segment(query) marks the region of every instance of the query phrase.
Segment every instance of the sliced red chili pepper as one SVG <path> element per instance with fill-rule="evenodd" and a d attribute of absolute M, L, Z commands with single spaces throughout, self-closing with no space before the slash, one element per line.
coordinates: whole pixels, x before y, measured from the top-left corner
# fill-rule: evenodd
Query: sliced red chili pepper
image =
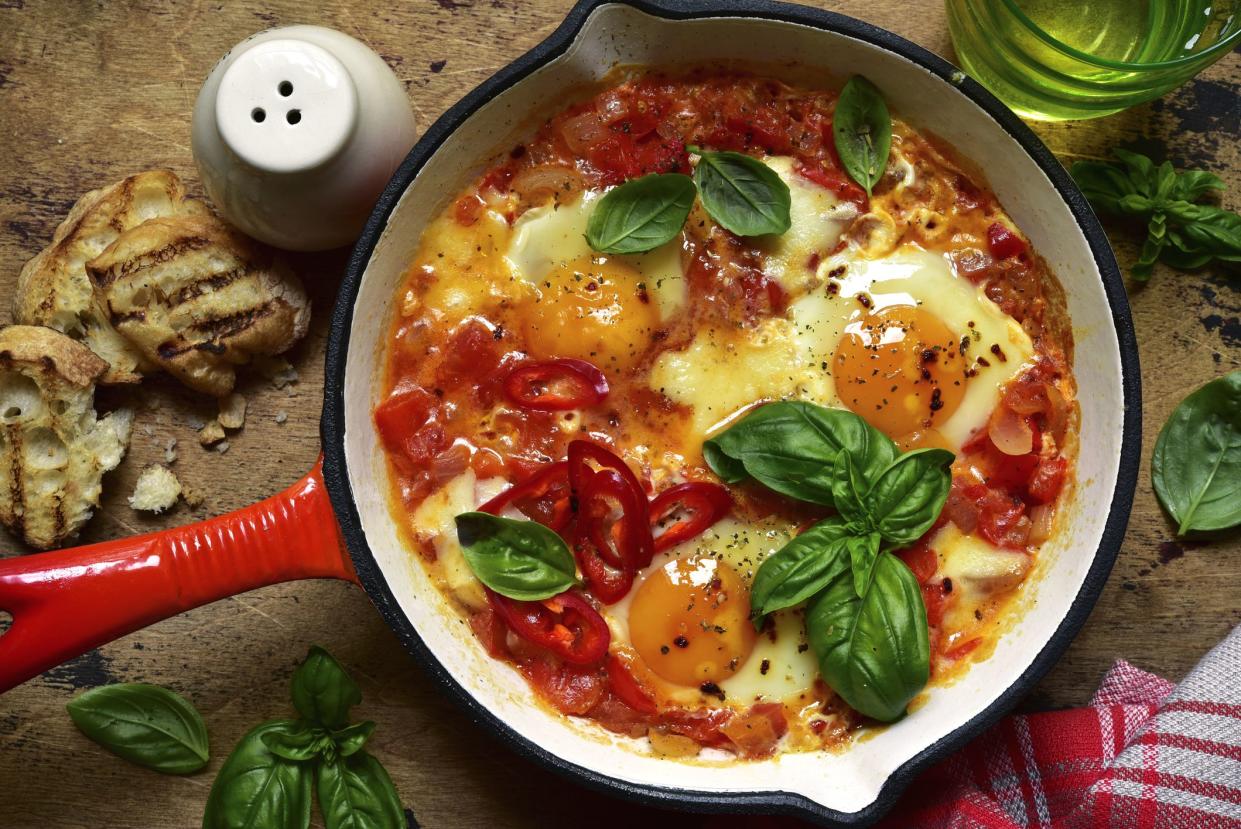
<path fill-rule="evenodd" d="M 577 665 L 590 665 L 598 663 L 606 656 L 610 640 L 610 631 L 604 619 L 584 598 L 570 591 L 542 601 L 532 602 L 513 600 L 487 589 L 486 593 L 490 604 L 497 614 L 516 635 L 535 645 L 545 648 L 566 662 Z"/>
<path fill-rule="evenodd" d="M 583 408 L 596 405 L 604 400 L 609 392 L 608 382 L 602 371 L 589 362 L 576 359 L 556 359 L 517 366 L 504 380 L 504 391 L 507 398 L 517 406 L 540 411 L 560 411 Z"/>
<path fill-rule="evenodd" d="M 628 511 L 622 516 L 628 538 L 624 543 L 631 544 L 632 556 L 627 559 L 635 570 L 649 566 L 654 554 L 654 543 L 650 531 L 650 513 L 645 491 L 637 477 L 624 461 L 608 449 L 589 441 L 579 439 L 571 442 L 568 447 L 568 477 L 571 490 L 577 498 L 579 512 L 584 501 L 584 485 L 592 476 L 595 470 L 593 464 L 604 470 L 611 470 L 617 473 L 633 494 L 633 498 L 625 500 L 632 512 L 632 517 Z M 619 498 L 615 493 L 604 491 L 610 497 Z"/>
<path fill-rule="evenodd" d="M 650 504 L 651 525 L 654 536 L 654 551 L 660 552 L 697 536 L 723 518 L 732 507 L 732 500 L 724 486 L 708 482 L 688 482 L 674 486 L 658 495 Z"/>
<path fill-rule="evenodd" d="M 606 665 L 612 690 L 618 698 L 635 711 L 652 714 L 657 712 L 658 708 L 652 697 L 641 685 L 631 673 L 626 665 L 616 655 L 612 654 L 608 657 Z"/>
<path fill-rule="evenodd" d="M 614 603 L 628 594 L 638 567 L 634 561 L 642 555 L 638 543 L 642 537 L 650 538 L 648 524 L 638 524 L 634 516 L 637 512 L 636 501 L 632 491 L 621 475 L 611 468 L 588 473 L 577 497 L 578 515 L 573 540 L 573 550 L 587 586 L 598 599 L 606 604 Z M 615 516 L 618 504 L 620 511 L 619 517 Z"/>
<path fill-rule="evenodd" d="M 564 461 L 546 465 L 524 480 L 510 487 L 479 507 L 479 511 L 499 516 L 505 507 L 511 505 L 530 518 L 557 532 L 563 530 L 572 518 L 572 507 L 568 476 L 569 463 Z"/>
<path fill-rule="evenodd" d="M 1001 222 L 994 222 L 988 227 L 987 234 L 990 253 L 997 259 L 1003 259 L 1017 256 L 1026 251 L 1026 243 Z"/>

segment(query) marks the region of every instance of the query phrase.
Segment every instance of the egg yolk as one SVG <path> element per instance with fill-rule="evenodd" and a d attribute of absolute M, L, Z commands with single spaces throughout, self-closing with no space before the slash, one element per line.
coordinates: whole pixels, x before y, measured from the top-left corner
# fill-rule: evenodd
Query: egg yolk
<path fill-rule="evenodd" d="M 538 288 L 539 296 L 524 312 L 523 326 L 528 349 L 536 358 L 569 357 L 590 361 L 606 372 L 610 369 L 622 370 L 630 368 L 645 351 L 659 322 L 658 312 L 643 284 L 641 274 L 625 263 L 614 258 L 596 257 L 571 261 L 552 270 Z"/>
<path fill-rule="evenodd" d="M 958 338 L 935 316 L 918 308 L 902 305 L 873 310 L 847 325 L 833 358 L 833 373 L 838 395 L 847 406 L 890 437 L 897 438 L 928 429 L 951 416 L 959 406 L 965 390 L 964 363 L 960 355 Z"/>
<path fill-rule="evenodd" d="M 656 674 L 669 682 L 686 686 L 697 686 L 724 681 L 743 665 L 754 646 L 755 633 L 748 619 L 749 607 L 748 590 L 734 570 L 715 559 L 695 556 L 671 561 L 648 576 L 634 596 L 629 615 L 629 625 L 632 644 L 647 666 Z"/>

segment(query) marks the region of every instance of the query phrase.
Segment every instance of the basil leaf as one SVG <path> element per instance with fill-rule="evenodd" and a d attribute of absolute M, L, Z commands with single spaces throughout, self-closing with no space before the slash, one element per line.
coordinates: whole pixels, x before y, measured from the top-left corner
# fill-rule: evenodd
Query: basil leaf
<path fill-rule="evenodd" d="M 203 829 L 303 829 L 310 824 L 312 771 L 309 765 L 289 761 L 275 755 L 268 749 L 263 735 L 278 733 L 292 733 L 303 729 L 300 724 L 290 720 L 274 720 L 263 723 L 244 736 L 224 762 L 210 790 L 203 818 Z"/>
<path fill-rule="evenodd" d="M 713 219 L 726 229 L 739 236 L 754 236 L 785 233 L 790 227 L 791 194 L 788 186 L 775 171 L 757 159 L 738 152 L 704 152 L 694 170 L 694 181 L 698 187 L 704 208 Z"/>
<path fill-rule="evenodd" d="M 876 559 L 871 580 L 861 598 L 857 595 L 851 575 L 844 571 L 808 606 L 806 622 L 809 641 L 818 659 L 823 679 L 851 706 L 864 715 L 886 722 L 902 718 L 910 700 L 924 688 L 929 678 L 929 649 L 926 613 L 917 579 L 900 560 L 885 552 Z"/>
<path fill-rule="evenodd" d="M 767 487 L 781 494 L 800 500 L 833 506 L 834 462 L 841 449 L 848 449 L 862 479 L 877 476 L 896 456 L 895 444 L 855 414 L 841 409 L 830 409 L 801 401 L 780 401 L 758 407 L 725 431 L 704 443 L 704 457 L 715 473 L 730 484 L 739 482 L 736 472 L 740 468 Z"/>
<path fill-rule="evenodd" d="M 1172 414 L 1158 435 L 1152 459 L 1152 479 L 1158 499 L 1178 525 L 1177 534 L 1224 529 L 1241 525 L 1241 369 L 1213 380 L 1185 398 Z"/>
<path fill-rule="evenodd" d="M 763 561 L 755 574 L 750 593 L 751 615 L 758 628 L 767 614 L 799 604 L 821 591 L 826 585 L 849 567 L 849 559 L 846 546 L 850 536 L 845 521 L 839 518 L 829 518 L 815 525 L 790 541 Z"/>
<path fill-rule="evenodd" d="M 294 706 L 303 717 L 312 723 L 328 729 L 336 729 L 347 725 L 350 707 L 361 702 L 361 691 L 341 665 L 325 649 L 312 645 L 306 658 L 294 673 L 291 684 L 291 694 Z"/>
<path fill-rule="evenodd" d="M 365 751 L 350 757 L 337 757 L 321 763 L 316 770 L 316 787 L 326 829 L 405 829 L 406 823 L 402 806 L 389 776 L 379 761 Z"/>
<path fill-rule="evenodd" d="M 1136 192 L 1128 176 L 1114 165 L 1097 162 L 1077 161 L 1070 168 L 1071 175 L 1087 198 L 1096 208 L 1113 213 L 1127 212 L 1121 207 L 1121 198 Z"/>
<path fill-rule="evenodd" d="M 872 83 L 862 76 L 853 76 L 846 84 L 838 98 L 833 119 L 833 133 L 836 150 L 846 171 L 870 195 L 885 171 L 890 151 L 892 128 L 891 118 L 881 93 Z"/>
<path fill-rule="evenodd" d="M 572 587 L 576 581 L 576 565 L 572 554 L 560 536 L 538 522 L 503 518 L 480 512 L 470 512 L 456 516 L 457 535 L 466 560 L 477 577 L 489 588 L 506 597 L 523 601 L 536 601 L 552 597 Z"/>
<path fill-rule="evenodd" d="M 321 728 L 307 726 L 303 723 L 297 721 L 295 729 L 271 731 L 261 734 L 260 738 L 268 750 L 277 757 L 294 762 L 302 762 L 314 759 L 336 749 L 330 735 Z"/>
<path fill-rule="evenodd" d="M 1222 191 L 1226 189 L 1225 183 L 1217 176 L 1206 171 L 1190 170 L 1178 174 L 1176 185 L 1171 195 L 1171 199 L 1188 202 L 1193 202 L 1209 194 L 1213 191 Z"/>
<path fill-rule="evenodd" d="M 694 203 L 695 186 L 690 176 L 674 173 L 648 175 L 626 182 L 607 193 L 593 210 L 587 224 L 586 239 L 592 249 L 605 253 L 624 254 L 650 251 L 672 240 L 680 231 Z"/>
<path fill-rule="evenodd" d="M 855 535 L 848 538 L 846 544 L 852 571 L 854 591 L 858 597 L 864 596 L 870 583 L 875 563 L 879 554 L 881 538 L 878 533 L 872 532 L 864 535 Z"/>
<path fill-rule="evenodd" d="M 832 490 L 835 507 L 843 518 L 868 530 L 874 523 L 871 513 L 864 502 L 864 497 L 869 487 L 860 478 L 849 451 L 840 451 L 837 456 L 833 467 L 833 481 Z"/>
<path fill-rule="evenodd" d="M 885 541 L 898 546 L 910 544 L 926 533 L 938 518 L 951 488 L 950 468 L 955 456 L 948 450 L 929 448 L 907 452 L 895 460 L 873 485 L 866 497 L 867 505 L 873 515 L 877 516 L 875 526 Z"/>
<path fill-rule="evenodd" d="M 341 757 L 349 757 L 362 749 L 376 727 L 373 721 L 364 721 L 333 733 L 332 738 L 335 742 L 337 751 Z"/>
<path fill-rule="evenodd" d="M 202 717 L 188 701 L 168 689 L 148 684 L 115 684 L 88 690 L 66 704 L 71 721 L 90 739 L 129 762 L 166 774 L 187 774 L 204 768 L 209 758 L 208 735 Z"/>

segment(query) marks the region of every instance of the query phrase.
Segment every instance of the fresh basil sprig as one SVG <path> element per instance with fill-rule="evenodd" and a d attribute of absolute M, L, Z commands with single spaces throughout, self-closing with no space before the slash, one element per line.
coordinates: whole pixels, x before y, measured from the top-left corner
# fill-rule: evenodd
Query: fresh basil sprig
<path fill-rule="evenodd" d="M 512 599 L 523 601 L 536 601 L 553 597 L 576 584 L 576 563 L 564 540 L 557 533 L 537 522 L 508 519 L 481 512 L 468 512 L 456 516 L 457 535 L 466 561 L 482 583 L 495 592 Z"/>
<path fill-rule="evenodd" d="M 66 707 L 73 722 L 87 737 L 129 762 L 166 774 L 188 774 L 202 769 L 209 760 L 209 743 L 205 724 L 199 712 L 183 697 L 167 689 L 153 685 L 132 683 L 108 685 L 86 691 L 69 702 Z"/>
<path fill-rule="evenodd" d="M 593 249 L 604 253 L 627 254 L 649 251 L 672 240 L 681 229 L 693 206 L 696 192 L 693 180 L 688 176 L 676 173 L 647 175 L 624 183 L 606 194 L 592 212 L 587 225 L 586 240 Z"/>
<path fill-rule="evenodd" d="M 769 488 L 794 498 L 834 506 L 839 514 L 818 523 L 764 560 L 754 577 L 750 595 L 753 620 L 759 627 L 766 615 L 807 601 L 806 632 L 819 660 L 822 676 L 855 710 L 886 722 L 902 716 L 909 701 L 924 687 L 930 674 L 926 610 L 916 578 L 891 551 L 912 543 L 927 532 L 939 516 L 950 490 L 953 453 L 938 449 L 922 449 L 899 454 L 893 442 L 853 413 L 794 400 L 762 406 L 703 446 L 704 458 L 724 480 L 735 483 L 752 477 Z"/>
<path fill-rule="evenodd" d="M 863 479 L 874 478 L 895 459 L 897 452 L 893 442 L 855 413 L 839 409 L 830 409 L 801 401 L 779 401 L 760 406 L 723 432 L 703 444 L 704 458 L 715 473 L 727 483 L 737 483 L 752 477 L 768 488 L 791 498 L 834 507 L 835 462 L 838 454 L 845 449 Z"/>
<path fill-rule="evenodd" d="M 292 677 L 291 696 L 301 718 L 266 721 L 243 737 L 225 762 L 212 787 L 203 818 L 203 829 L 303 829 L 309 825 L 314 791 L 317 795 L 327 829 L 402 829 L 406 824 L 399 798 L 386 771 L 364 748 L 375 727 L 371 721 L 348 725 L 349 709 L 361 701 L 360 690 L 342 666 L 324 649 L 314 646 Z"/>
<path fill-rule="evenodd" d="M 309 825 L 312 806 L 313 767 L 309 764 L 286 759 L 273 753 L 265 738 L 296 733 L 302 726 L 294 720 L 280 719 L 266 722 L 254 728 L 243 737 L 224 762 L 211 788 L 203 818 L 203 829 L 303 829 Z"/>
<path fill-rule="evenodd" d="M 846 171 L 864 189 L 869 197 L 885 171 L 890 151 L 892 131 L 892 122 L 883 96 L 875 85 L 862 76 L 853 76 L 846 84 L 838 98 L 833 117 L 833 134 L 836 150 Z"/>
<path fill-rule="evenodd" d="M 737 152 L 704 152 L 695 147 L 690 149 L 701 154 L 693 175 L 704 206 L 710 216 L 723 227 L 739 236 L 754 236 L 785 233 L 790 227 L 791 194 L 788 186 L 776 172 L 756 158 Z"/>
<path fill-rule="evenodd" d="M 1241 525 L 1241 369 L 1217 378 L 1186 397 L 1171 415 L 1159 434 L 1152 458 L 1152 479 L 1159 500 L 1178 525 L 1177 534 L 1183 535 L 1189 532 L 1221 530 Z"/>
<path fill-rule="evenodd" d="M 893 721 L 903 716 L 909 701 L 924 688 L 929 678 L 929 647 L 926 611 L 917 580 L 905 564 L 887 552 L 874 558 L 869 579 L 861 592 L 856 589 L 855 578 L 843 573 L 809 603 L 806 616 L 807 638 L 819 662 L 822 677 L 854 709 L 879 721 Z"/>
<path fill-rule="evenodd" d="M 1071 174 L 1094 207 L 1103 212 L 1129 217 L 1146 223 L 1148 234 L 1132 274 L 1134 279 L 1144 282 L 1149 279 L 1156 260 L 1185 271 L 1200 268 L 1214 261 L 1236 264 L 1241 262 L 1241 215 L 1216 206 L 1196 203 L 1211 193 L 1225 189 L 1223 181 L 1211 173 L 1190 170 L 1178 174 L 1167 160 L 1157 166 L 1145 155 L 1116 149 L 1114 153 L 1122 166 L 1099 162 L 1079 161 L 1072 165 Z"/>

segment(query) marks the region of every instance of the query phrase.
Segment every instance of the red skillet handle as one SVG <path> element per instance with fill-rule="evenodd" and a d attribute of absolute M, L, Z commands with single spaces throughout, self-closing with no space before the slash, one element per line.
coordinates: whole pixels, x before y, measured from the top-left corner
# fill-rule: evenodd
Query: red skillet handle
<path fill-rule="evenodd" d="M 70 549 L 0 560 L 0 607 L 14 617 L 11 627 L 0 639 L 0 693 L 72 657 L 152 623 L 200 605 L 266 585 L 305 578 L 356 579 L 341 538 L 324 485 L 320 460 L 308 475 L 282 493 L 232 513 L 184 527 Z"/>

